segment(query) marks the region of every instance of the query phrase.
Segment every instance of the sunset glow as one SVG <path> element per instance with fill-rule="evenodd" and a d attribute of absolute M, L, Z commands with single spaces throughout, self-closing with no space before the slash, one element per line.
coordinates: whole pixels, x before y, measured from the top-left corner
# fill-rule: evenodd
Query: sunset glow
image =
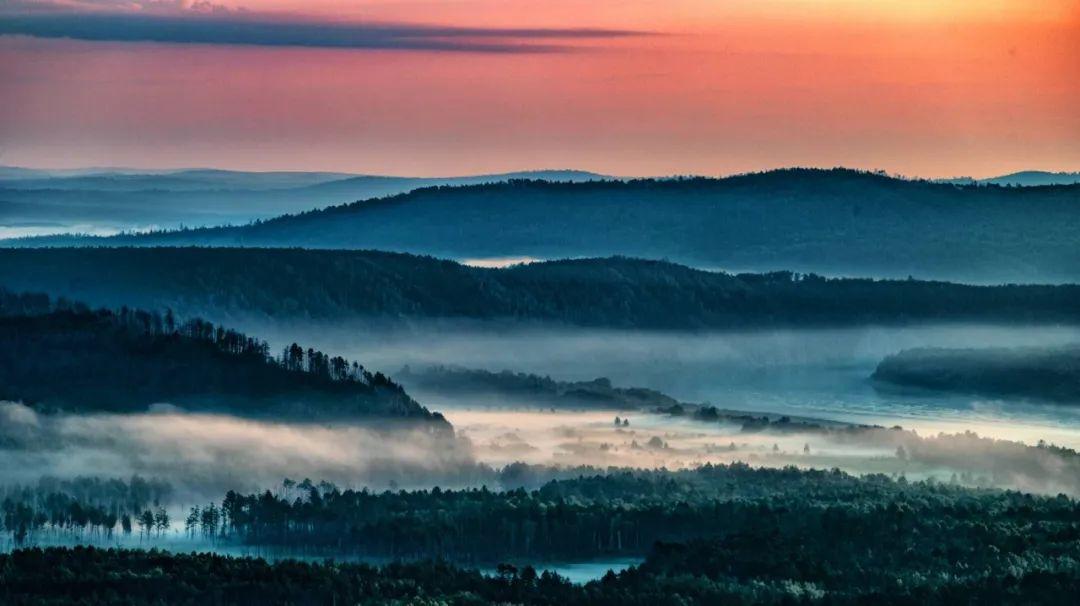
<path fill-rule="evenodd" d="M 48 167 L 107 165 L 150 167 L 216 166 L 249 169 L 312 169 L 419 175 L 443 175 L 537 168 L 576 168 L 621 175 L 688 173 L 719 174 L 791 165 L 860 167 L 921 176 L 989 175 L 1024 169 L 1075 170 L 1080 160 L 1080 3 L 1073 0 L 966 2 L 747 1 L 469 0 L 460 2 L 251 0 L 214 13 L 206 2 L 70 1 L 0 4 L 0 163 Z M 90 39 L 74 40 L 52 15 L 91 14 L 109 19 L 136 14 L 169 20 L 215 19 L 215 40 L 129 41 L 103 24 Z M 297 24 L 356 27 L 364 48 L 319 48 Z M 257 43 L 230 44 L 232 24 L 255 20 L 285 25 Z M 364 29 L 375 25 L 399 28 L 371 35 Z M 417 39 L 416 26 L 432 28 Z M 26 26 L 25 15 L 43 18 Z"/>

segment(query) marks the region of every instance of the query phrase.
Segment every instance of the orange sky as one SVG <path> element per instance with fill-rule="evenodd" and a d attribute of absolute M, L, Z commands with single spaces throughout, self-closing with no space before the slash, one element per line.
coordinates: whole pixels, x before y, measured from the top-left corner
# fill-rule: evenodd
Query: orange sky
<path fill-rule="evenodd" d="M 578 168 L 622 175 L 689 173 L 720 174 L 788 165 L 853 166 L 921 176 L 990 175 L 1022 169 L 1080 170 L 1080 0 L 950 2 L 910 1 L 504 0 L 416 1 L 254 0 L 242 3 L 253 15 L 271 11 L 277 20 L 398 23 L 508 28 L 609 28 L 651 32 L 646 35 L 568 40 L 561 52 L 523 53 L 308 48 L 73 40 L 0 35 L 0 164 L 62 167 L 113 165 L 155 167 L 214 166 L 250 169 L 320 169 L 392 174 L 442 175 L 536 168 Z M 118 0 L 109 10 L 131 13 L 128 1 Z"/>

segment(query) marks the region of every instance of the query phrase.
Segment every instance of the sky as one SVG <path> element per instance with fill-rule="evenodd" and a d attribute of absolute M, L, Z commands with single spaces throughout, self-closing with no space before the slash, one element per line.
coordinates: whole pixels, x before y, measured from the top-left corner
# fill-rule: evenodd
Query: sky
<path fill-rule="evenodd" d="M 114 166 L 142 168 L 218 167 L 251 170 L 328 170 L 377 174 L 443 176 L 531 169 L 581 169 L 622 176 L 737 173 L 786 166 L 846 166 L 922 177 L 987 176 L 1028 169 L 1080 171 L 1080 0 L 648 0 L 61 0 L 0 0 L 0 164 L 47 168 Z"/>

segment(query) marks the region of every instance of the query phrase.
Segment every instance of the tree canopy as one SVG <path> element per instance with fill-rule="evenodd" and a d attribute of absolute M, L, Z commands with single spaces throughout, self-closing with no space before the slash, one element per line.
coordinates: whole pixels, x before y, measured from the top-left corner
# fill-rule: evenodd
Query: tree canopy
<path fill-rule="evenodd" d="M 44 410 L 62 409 L 75 412 L 133 412 L 145 410 L 152 403 L 167 402 L 191 408 L 263 416 L 283 416 L 312 419 L 342 417 L 431 420 L 446 425 L 441 416 L 426 411 L 383 373 L 369 371 L 359 364 L 293 343 L 275 357 L 265 342 L 195 317 L 180 322 L 170 311 L 162 313 L 122 308 L 116 311 L 104 309 L 93 310 L 84 305 L 35 294 L 18 294 L 0 290 L 0 367 L 0 399 L 22 401 Z"/>

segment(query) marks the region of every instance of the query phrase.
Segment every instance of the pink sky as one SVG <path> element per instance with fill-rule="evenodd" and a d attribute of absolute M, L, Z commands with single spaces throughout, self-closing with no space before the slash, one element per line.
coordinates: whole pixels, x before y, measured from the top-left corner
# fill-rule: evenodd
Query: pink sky
<path fill-rule="evenodd" d="M 170 167 L 211 166 L 245 169 L 317 169 L 389 174 L 444 175 L 538 168 L 577 168 L 621 175 L 721 174 L 789 165 L 860 167 L 920 176 L 989 175 L 1023 169 L 1080 170 L 1080 2 L 1073 0 L 925 1 L 809 1 L 475 0 L 417 1 L 265 0 L 243 2 L 249 16 L 270 13 L 279 22 L 393 23 L 478 28 L 620 29 L 652 33 L 640 36 L 554 39 L 561 52 L 465 52 L 453 50 L 347 49 L 73 40 L 0 35 L 0 164 L 51 167 L 96 166 Z M 182 15 L 192 5 L 118 0 L 57 0 L 64 11 Z"/>

